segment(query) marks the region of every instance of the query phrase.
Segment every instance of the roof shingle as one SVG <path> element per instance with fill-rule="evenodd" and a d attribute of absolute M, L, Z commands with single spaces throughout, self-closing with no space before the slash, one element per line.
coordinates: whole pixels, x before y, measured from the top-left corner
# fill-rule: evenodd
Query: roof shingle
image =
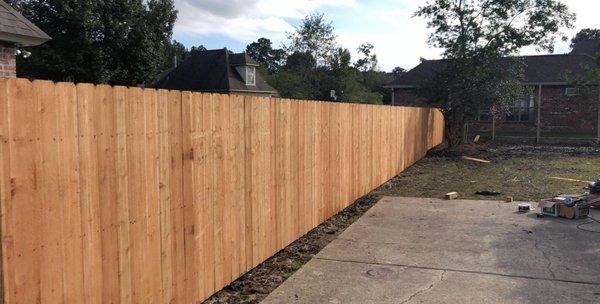
<path fill-rule="evenodd" d="M 234 68 L 237 65 L 245 65 L 258 66 L 258 63 L 245 54 L 230 54 L 227 49 L 218 49 L 220 50 L 197 51 L 193 52 L 188 59 L 184 61 L 177 67 L 163 74 L 153 86 L 157 88 L 180 90 L 198 91 L 219 92 L 252 92 L 277 93 L 276 90 L 266 83 L 257 71 L 255 78 L 256 85 L 252 86 L 246 85 L 242 78 Z"/>
<path fill-rule="evenodd" d="M 558 84 L 565 83 L 565 77 L 567 74 L 576 75 L 580 75 L 585 72 L 586 68 L 594 66 L 597 60 L 593 57 L 600 49 L 600 40 L 592 40 L 581 44 L 578 44 L 570 54 L 511 57 L 498 59 L 498 64 L 501 66 L 507 65 L 512 59 L 523 59 L 526 65 L 524 73 L 524 82 L 530 84 Z M 422 83 L 430 80 L 440 71 L 445 67 L 447 60 L 428 60 L 423 62 L 413 69 L 393 81 L 388 87 L 414 87 L 418 86 Z"/>
<path fill-rule="evenodd" d="M 38 45 L 52 39 L 49 36 L 15 10 L 8 4 L 0 0 L 0 40 L 12 42 L 21 44 L 25 46 L 29 46 Z"/>

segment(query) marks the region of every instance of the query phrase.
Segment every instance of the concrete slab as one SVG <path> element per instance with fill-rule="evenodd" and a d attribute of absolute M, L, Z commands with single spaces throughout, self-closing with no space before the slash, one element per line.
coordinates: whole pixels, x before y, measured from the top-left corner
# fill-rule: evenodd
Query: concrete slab
<path fill-rule="evenodd" d="M 451 201 L 417 198 L 397 198 L 385 197 L 374 207 L 268 297 L 264 303 L 490 303 L 600 303 L 600 235 L 579 230 L 575 227 L 582 222 L 551 218 L 537 219 L 534 213 L 522 214 L 516 213 L 517 203 L 481 201 Z M 600 218 L 597 211 L 595 217 Z"/>

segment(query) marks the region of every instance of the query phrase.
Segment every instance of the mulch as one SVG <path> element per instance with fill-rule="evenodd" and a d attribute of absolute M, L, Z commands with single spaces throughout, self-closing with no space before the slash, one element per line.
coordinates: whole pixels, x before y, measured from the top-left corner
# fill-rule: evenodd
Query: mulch
<path fill-rule="evenodd" d="M 280 251 L 275 255 L 256 267 L 204 302 L 209 304 L 226 303 L 258 303 L 262 300 L 315 255 L 373 206 L 374 206 L 381 196 L 368 195 L 356 201 L 350 206 L 309 232 L 301 238 Z"/>

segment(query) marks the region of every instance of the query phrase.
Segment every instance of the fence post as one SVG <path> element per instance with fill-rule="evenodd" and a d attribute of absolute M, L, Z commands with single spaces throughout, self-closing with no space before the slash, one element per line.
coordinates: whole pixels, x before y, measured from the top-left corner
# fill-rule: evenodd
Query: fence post
<path fill-rule="evenodd" d="M 597 138 L 596 143 L 599 144 L 600 144 L 600 84 L 599 82 L 598 89 L 598 99 L 597 103 L 598 107 L 598 112 L 597 129 Z"/>
<path fill-rule="evenodd" d="M 538 100 L 537 127 L 536 139 L 536 143 L 540 144 L 541 134 L 541 113 L 542 93 L 542 86 L 541 83 L 538 87 Z"/>
<path fill-rule="evenodd" d="M 495 141 L 496 125 L 495 115 L 493 113 L 492 115 L 492 141 Z"/>

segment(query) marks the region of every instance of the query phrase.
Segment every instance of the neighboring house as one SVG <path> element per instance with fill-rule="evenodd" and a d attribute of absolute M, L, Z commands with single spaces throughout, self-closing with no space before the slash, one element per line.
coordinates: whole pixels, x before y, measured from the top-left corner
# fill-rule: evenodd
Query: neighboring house
<path fill-rule="evenodd" d="M 539 132 L 588 134 L 593 135 L 600 134 L 599 109 L 597 98 L 580 96 L 578 89 L 570 86 L 565 80 L 566 74 L 581 75 L 587 67 L 594 67 L 597 63 L 597 56 L 600 52 L 600 40 L 589 40 L 578 43 L 569 54 L 532 56 L 522 56 L 526 63 L 525 80 L 523 84 L 532 88 L 532 95 L 516 101 L 510 114 L 502 120 L 494 121 L 497 131 L 509 133 L 535 133 Z M 441 70 L 445 64 L 445 60 L 427 60 L 397 79 L 388 86 L 393 89 L 392 105 L 412 106 L 425 105 L 427 100 L 416 96 L 416 89 L 419 85 L 435 76 L 436 72 Z M 488 111 L 482 110 L 479 114 L 478 122 L 471 124 L 483 131 L 488 131 L 492 127 L 491 118 Z M 497 63 L 501 66 L 511 58 L 503 58 Z M 537 101 L 541 98 L 541 104 Z"/>
<path fill-rule="evenodd" d="M 159 88 L 192 91 L 264 96 L 269 97 L 278 95 L 277 91 L 265 82 L 258 72 L 259 63 L 254 60 L 244 53 L 236 54 L 231 53 L 226 49 L 221 49 L 217 50 L 197 51 L 192 52 L 188 58 L 175 68 L 164 73 L 152 87 Z"/>
<path fill-rule="evenodd" d="M 39 45 L 51 39 L 49 36 L 29 21 L 5 2 L 0 1 L 0 77 L 16 77 L 16 58 L 19 47 L 32 46 Z"/>

